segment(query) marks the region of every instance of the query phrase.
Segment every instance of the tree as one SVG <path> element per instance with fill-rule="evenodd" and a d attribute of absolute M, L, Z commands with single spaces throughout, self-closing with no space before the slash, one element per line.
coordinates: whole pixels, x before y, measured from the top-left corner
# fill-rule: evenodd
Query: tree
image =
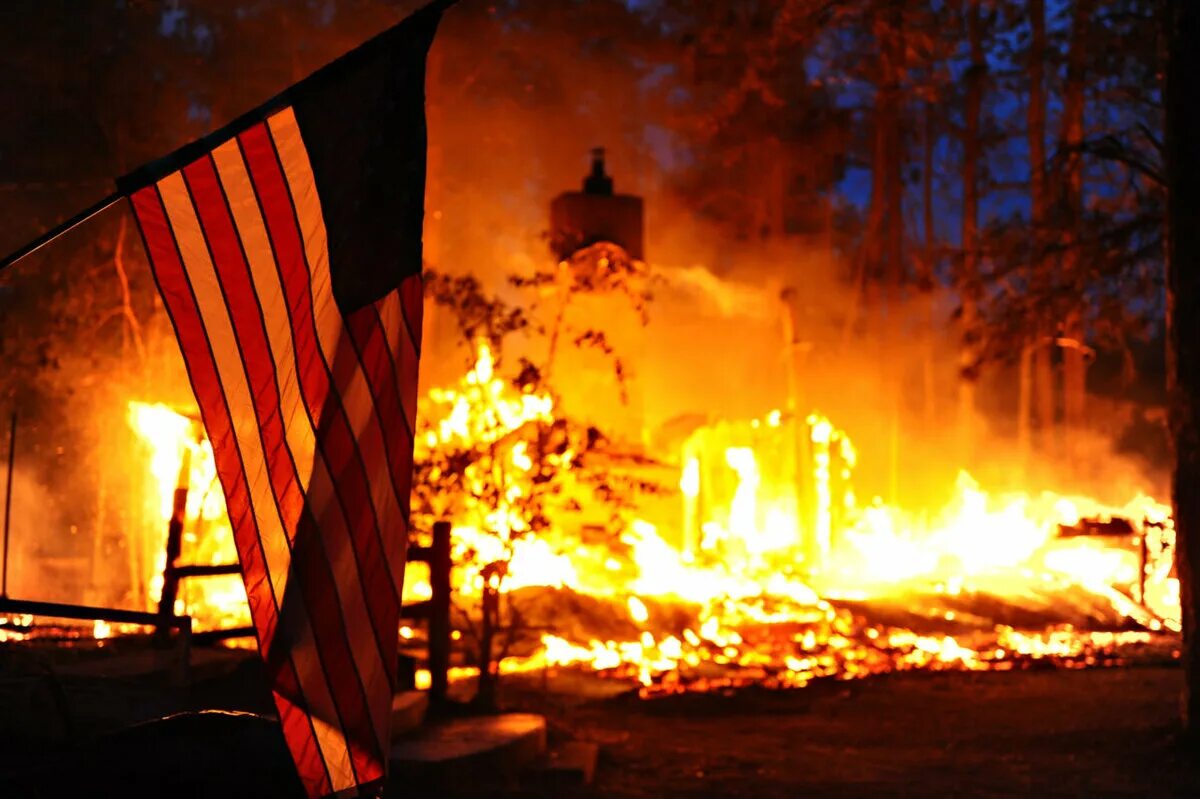
<path fill-rule="evenodd" d="M 1046 29 L 1046 13 L 1044 0 L 1031 0 L 1028 9 L 1031 33 L 1027 59 L 1029 86 L 1027 117 L 1030 181 L 1030 263 L 1031 281 L 1040 291 L 1047 281 L 1045 271 L 1048 267 L 1042 257 L 1048 202 L 1045 141 L 1047 96 L 1045 82 L 1045 68 L 1048 55 Z M 1022 349 L 1021 390 L 1023 405 L 1018 411 L 1022 455 L 1027 459 L 1031 443 L 1033 420 L 1035 412 L 1044 447 L 1054 433 L 1055 413 L 1052 355 L 1050 331 L 1044 320 L 1032 326 L 1032 333 Z"/>
<path fill-rule="evenodd" d="M 1089 27 L 1092 23 L 1094 0 L 1074 0 L 1063 102 L 1062 127 L 1060 141 L 1062 164 L 1060 175 L 1058 205 L 1063 237 L 1061 268 L 1064 277 L 1073 287 L 1074 300 L 1063 318 L 1064 366 L 1063 370 L 1064 422 L 1068 435 L 1075 435 L 1083 428 L 1086 405 L 1086 368 L 1088 347 L 1083 308 L 1086 280 L 1080 255 L 1084 196 L 1083 177 L 1083 150 L 1086 83 L 1088 79 L 1086 55 L 1090 40 Z"/>
<path fill-rule="evenodd" d="M 515 287 L 536 293 L 558 286 L 558 307 L 549 309 L 553 322 L 539 320 L 535 303 L 515 305 L 485 293 L 475 276 L 426 275 L 427 297 L 450 312 L 464 341 L 478 357 L 471 371 L 455 387 L 433 390 L 422 403 L 416 440 L 413 514 L 428 528 L 441 519 L 454 520 L 460 532 L 460 566 L 466 567 L 465 580 L 480 591 L 477 610 L 458 598 L 459 616 L 475 646 L 474 658 L 480 672 L 476 704 L 488 710 L 495 705 L 500 663 L 526 630 L 521 610 L 509 593 L 510 567 L 523 548 L 538 547 L 550 553 L 573 544 L 567 530 L 586 511 L 594 519 L 597 510 L 607 514 L 606 527 L 615 539 L 626 527 L 637 496 L 658 491 L 659 486 L 611 467 L 609 439 L 603 431 L 562 413 L 550 377 L 560 336 L 578 348 L 596 348 L 611 360 L 617 381 L 622 380 L 622 359 L 608 343 L 602 326 L 570 331 L 563 321 L 563 311 L 574 298 L 597 293 L 621 293 L 644 315 L 646 298 L 635 287 L 643 266 L 612 245 L 599 244 L 586 249 L 560 268 L 510 279 Z M 521 357 L 516 368 L 503 378 L 499 369 L 506 344 L 512 347 L 521 336 L 545 345 L 536 361 Z"/>
<path fill-rule="evenodd" d="M 827 194 L 842 172 L 849 118 L 833 104 L 836 90 L 821 73 L 812 74 L 805 60 L 813 55 L 814 42 L 826 23 L 811 0 L 760 0 L 738 4 L 677 0 L 658 4 L 653 17 L 682 44 L 672 78 L 656 90 L 672 110 L 670 128 L 691 162 L 672 179 L 678 199 L 735 241 L 762 241 L 825 233 L 832 199 Z"/>
<path fill-rule="evenodd" d="M 969 58 L 965 79 L 966 91 L 962 140 L 962 214 L 961 259 L 957 285 L 960 297 L 962 326 L 964 331 L 961 362 L 959 422 L 963 448 L 968 460 L 973 453 L 975 402 L 974 368 L 978 360 L 975 340 L 980 296 L 980 262 L 979 211 L 980 169 L 982 164 L 981 117 L 987 73 L 987 65 L 984 49 L 984 22 L 980 0 L 966 0 L 966 24 Z"/>
<path fill-rule="evenodd" d="M 1168 204 L 1168 314 L 1170 418 L 1174 447 L 1173 504 L 1177 540 L 1176 559 L 1180 582 L 1184 642 L 1183 657 L 1185 683 L 1183 707 L 1184 721 L 1193 741 L 1191 752 L 1200 753 L 1200 652 L 1200 490 L 1200 359 L 1200 224 L 1200 152 L 1194 144 L 1200 139 L 1200 109 L 1194 101 L 1194 81 L 1200 73 L 1200 6 L 1189 0 L 1166 0 L 1164 21 L 1167 56 L 1165 89 Z"/>

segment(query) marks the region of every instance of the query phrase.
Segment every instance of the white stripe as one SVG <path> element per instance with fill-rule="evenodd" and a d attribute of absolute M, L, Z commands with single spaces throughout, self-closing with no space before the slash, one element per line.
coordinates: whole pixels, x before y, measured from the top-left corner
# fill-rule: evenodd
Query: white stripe
<path fill-rule="evenodd" d="M 415 391 L 405 391 L 403 379 L 404 369 L 413 367 L 410 362 L 415 356 L 415 351 L 411 343 L 407 343 L 408 334 L 404 319 L 400 289 L 396 289 L 384 297 L 377 305 L 388 346 L 395 368 L 396 389 L 409 426 L 409 430 L 415 433 L 416 403 Z"/>
<path fill-rule="evenodd" d="M 314 431 L 305 408 L 296 364 L 294 343 L 286 294 L 281 284 L 275 258 L 253 187 L 236 139 L 215 149 L 212 154 L 246 255 L 259 304 L 261 308 L 281 399 L 280 410 L 288 446 L 297 469 L 300 486 L 305 489 L 309 484 L 317 449 Z"/>
<path fill-rule="evenodd" d="M 181 174 L 176 172 L 159 182 L 159 189 L 194 292 L 229 409 L 245 475 L 249 486 L 251 507 L 258 525 L 265 561 L 278 606 L 282 606 L 290 559 L 290 551 L 270 481 L 253 400 L 247 383 L 233 326 L 197 216 Z M 325 723 L 315 724 L 317 741 L 329 770 L 335 790 L 355 785 L 347 744 L 337 725 L 337 716 L 323 671 L 315 655 L 315 645 L 294 647 L 294 662 L 311 714 Z M 311 634 L 306 613 L 304 630 Z"/>

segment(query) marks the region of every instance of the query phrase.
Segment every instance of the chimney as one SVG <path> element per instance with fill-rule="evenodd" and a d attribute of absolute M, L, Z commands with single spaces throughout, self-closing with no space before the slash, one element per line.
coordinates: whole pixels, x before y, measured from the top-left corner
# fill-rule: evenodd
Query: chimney
<path fill-rule="evenodd" d="M 632 258 L 644 261 L 643 240 L 643 199 L 637 196 L 614 193 L 614 180 L 606 171 L 606 154 L 603 146 L 591 150 L 591 171 L 583 180 L 582 191 L 562 193 L 552 200 L 550 211 L 551 248 L 558 260 L 567 260 L 578 250 L 600 243 L 619 245 Z"/>

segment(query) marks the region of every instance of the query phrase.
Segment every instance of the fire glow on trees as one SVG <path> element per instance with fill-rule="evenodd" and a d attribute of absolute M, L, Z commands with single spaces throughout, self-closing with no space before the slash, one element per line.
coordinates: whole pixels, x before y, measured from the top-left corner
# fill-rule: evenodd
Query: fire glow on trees
<path fill-rule="evenodd" d="M 1178 582 L 1171 574 L 1173 531 L 1168 508 L 1143 495 L 1121 508 L 1106 508 L 1086 498 L 1025 494 L 992 497 L 963 472 L 954 499 L 939 513 L 922 516 L 877 501 L 860 504 L 852 488 L 857 451 L 833 421 L 815 413 L 798 422 L 778 412 L 744 424 L 726 423 L 699 430 L 687 441 L 678 466 L 679 509 L 675 530 L 626 514 L 624 526 L 597 537 L 581 514 L 592 490 L 582 475 L 586 444 L 570 440 L 549 392 L 498 376 L 491 349 L 480 343 L 475 364 L 455 387 L 434 390 L 422 401 L 415 512 L 454 520 L 456 602 L 469 607 L 488 582 L 512 601 L 540 594 L 553 608 L 589 604 L 604 623 L 590 631 L 585 619 L 529 626 L 533 645 L 514 648 L 501 671 L 572 667 L 639 682 L 645 694 L 750 684 L 796 688 L 821 677 L 851 678 L 900 669 L 1013 669 L 1037 659 L 1073 667 L 1119 662 L 1120 652 L 1178 629 Z M 149 446 L 147 465 L 158 487 L 156 501 L 164 531 L 177 485 L 188 484 L 187 539 L 196 559 L 230 559 L 233 551 L 208 444 L 190 419 L 162 406 L 130 404 L 130 422 Z M 184 592 L 179 605 L 206 626 L 225 626 L 245 616 L 244 593 L 211 585 Z M 1069 535 L 1088 520 L 1128 519 L 1134 524 L 1112 536 Z M 411 572 L 405 593 L 421 598 L 429 585 Z M 985 612 L 999 603 L 1020 623 L 1000 623 Z"/>

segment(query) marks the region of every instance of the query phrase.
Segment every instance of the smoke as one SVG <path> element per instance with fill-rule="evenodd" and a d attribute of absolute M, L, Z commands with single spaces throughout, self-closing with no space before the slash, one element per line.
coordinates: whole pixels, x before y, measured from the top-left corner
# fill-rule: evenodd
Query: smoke
<path fill-rule="evenodd" d="M 544 240 L 551 197 L 577 188 L 587 169 L 589 148 L 604 145 L 617 192 L 640 194 L 646 203 L 646 246 L 653 297 L 644 329 L 621 298 L 599 298 L 570 308 L 565 318 L 576 329 L 600 325 L 611 335 L 625 359 L 632 395 L 626 404 L 615 389 L 611 364 L 592 353 L 569 358 L 555 369 L 554 382 L 569 410 L 598 418 L 611 430 L 641 429 L 658 457 L 675 457 L 671 442 L 705 420 L 759 418 L 774 409 L 819 410 L 848 432 L 860 451 L 862 492 L 905 504 L 934 505 L 953 490 L 959 469 L 968 468 L 988 486 L 1112 495 L 1144 490 L 1163 495 L 1161 469 L 1119 452 L 1116 441 L 1142 411 L 1126 398 L 1090 401 L 1088 429 L 1048 435 L 1035 430 L 1029 451 L 1020 451 L 1016 426 L 1018 375 L 1014 364 L 989 365 L 975 387 L 977 409 L 967 447 L 960 422 L 960 336 L 953 315 L 957 300 L 948 292 L 925 295 L 910 286 L 890 295 L 859 281 L 855 264 L 833 232 L 765 241 L 734 237 L 698 215 L 698 203 L 673 189 L 689 155 L 674 138 L 669 108 L 645 107 L 618 39 L 605 48 L 580 49 L 579 11 L 564 11 L 554 24 L 528 26 L 528 41 L 506 29 L 499 52 L 481 56 L 479 19 L 467 14 L 448 14 L 436 47 L 431 98 L 430 210 L 426 233 L 427 257 L 439 271 L 474 274 L 511 303 L 528 303 L 531 298 L 506 286 L 505 276 L 547 268 L 554 263 Z M 421 385 L 428 387 L 454 379 L 470 358 L 444 314 L 430 310 Z M 536 296 L 543 324 L 553 321 L 554 302 Z M 505 355 L 544 355 L 544 343 Z"/>
<path fill-rule="evenodd" d="M 655 267 L 656 285 L 676 293 L 685 301 L 695 299 L 706 310 L 714 310 L 721 318 L 750 317 L 756 316 L 779 300 L 779 296 L 765 287 L 734 283 L 720 279 L 708 268 L 700 264 L 686 267 Z"/>
<path fill-rule="evenodd" d="M 18 466 L 13 476 L 8 549 L 7 579 L 8 595 L 15 598 L 47 601 L 82 602 L 81 586 L 90 582 L 90 564 L 77 556 L 67 542 L 79 532 L 63 522 L 60 506 L 60 499 L 33 475 Z"/>

